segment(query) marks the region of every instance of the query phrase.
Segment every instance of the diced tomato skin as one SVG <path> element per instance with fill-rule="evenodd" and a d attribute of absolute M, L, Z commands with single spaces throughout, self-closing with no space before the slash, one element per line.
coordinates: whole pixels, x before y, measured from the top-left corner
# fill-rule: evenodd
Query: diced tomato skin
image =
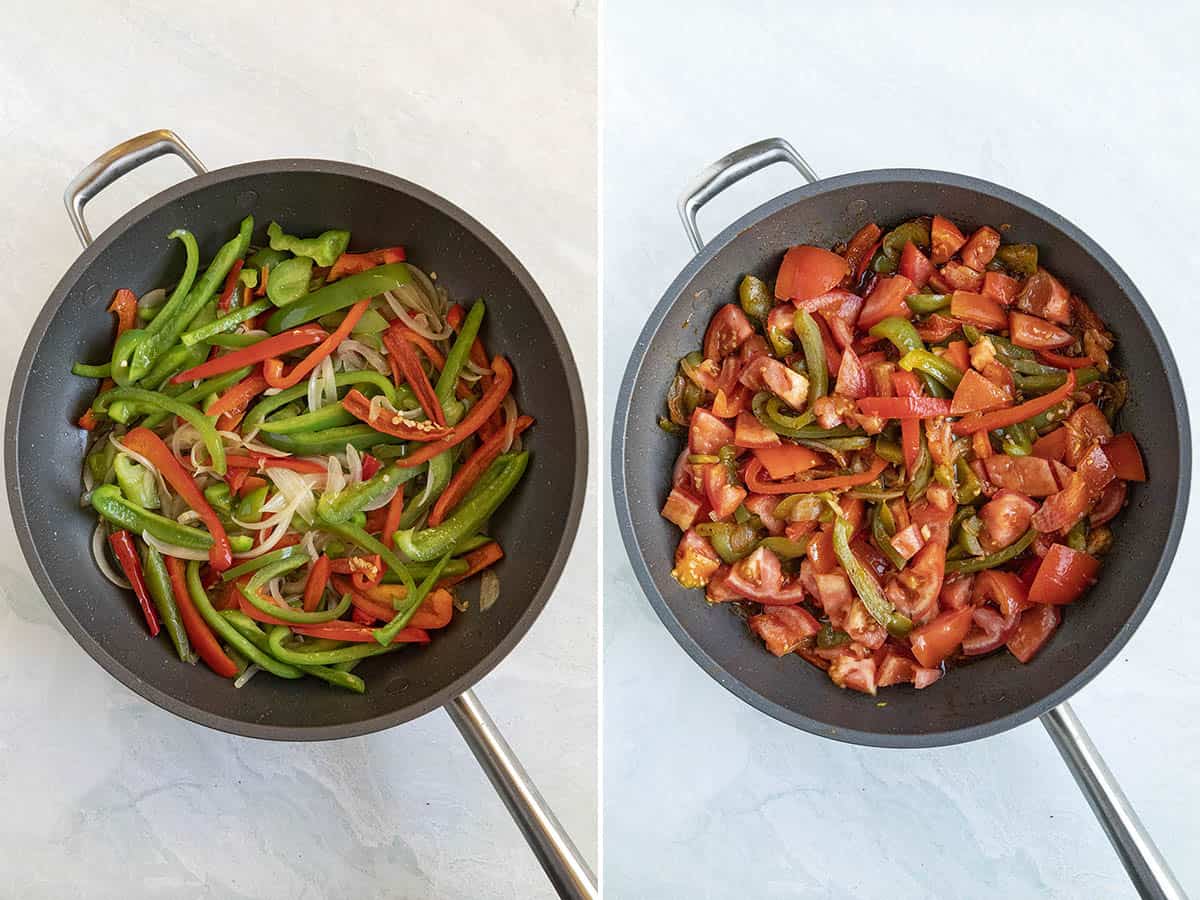
<path fill-rule="evenodd" d="M 735 434 L 733 429 L 702 407 L 698 407 L 693 413 L 689 427 L 689 449 L 692 454 L 703 455 L 716 455 L 722 447 L 733 444 Z"/>
<path fill-rule="evenodd" d="M 749 556 L 732 565 L 726 581 L 727 587 L 746 598 L 760 602 L 769 603 L 775 598 L 781 586 L 781 570 L 779 558 L 771 551 L 763 547 L 759 547 Z"/>
<path fill-rule="evenodd" d="M 967 266 L 951 260 L 940 268 L 939 273 L 946 284 L 954 291 L 981 292 L 984 284 L 984 278 L 983 274 Z"/>
<path fill-rule="evenodd" d="M 1062 284 L 1047 271 L 1040 268 L 1025 281 L 1015 300 L 1015 305 L 1017 309 L 1060 324 L 1071 324 L 1070 294 Z"/>
<path fill-rule="evenodd" d="M 971 626 L 973 609 L 967 608 L 944 613 L 928 623 L 913 630 L 909 635 L 912 652 L 921 665 L 930 668 L 936 668 L 949 656 L 960 647 Z"/>
<path fill-rule="evenodd" d="M 1128 490 L 1126 481 L 1117 479 L 1107 485 L 1090 511 L 1088 521 L 1093 528 L 1107 523 L 1119 514 L 1125 503 Z"/>
<path fill-rule="evenodd" d="M 974 575 L 969 574 L 965 575 L 960 574 L 946 578 L 939 596 L 939 606 L 946 610 L 956 610 L 968 607 L 971 603 L 974 579 Z"/>
<path fill-rule="evenodd" d="M 832 681 L 843 689 L 849 688 L 872 696 L 876 695 L 875 668 L 875 662 L 873 658 L 859 659 L 843 654 L 832 661 L 829 671 L 829 675 Z"/>
<path fill-rule="evenodd" d="M 980 535 L 980 541 L 986 552 L 993 553 L 1011 545 L 1029 529 L 1031 519 L 1037 508 L 1037 503 L 1025 495 L 1008 489 L 1002 489 L 980 508 L 978 514 L 984 525 Z"/>
<path fill-rule="evenodd" d="M 961 324 L 953 319 L 939 313 L 934 313 L 921 325 L 917 327 L 918 334 L 925 342 L 936 343 L 946 339 L 959 330 Z"/>
<path fill-rule="evenodd" d="M 1065 428 L 1060 427 L 1038 438 L 1033 444 L 1032 455 L 1049 460 L 1063 461 L 1067 452 L 1068 434 Z"/>
<path fill-rule="evenodd" d="M 1077 467 L 1093 444 L 1099 442 L 1105 446 L 1105 454 L 1108 455 L 1107 444 L 1113 436 L 1112 428 L 1104 414 L 1095 403 L 1088 403 L 1074 410 L 1059 430 L 1064 431 L 1066 443 L 1063 460 L 1068 466 Z"/>
<path fill-rule="evenodd" d="M 1029 663 L 1047 642 L 1061 622 L 1061 613 L 1059 607 L 1051 605 L 1034 605 L 1022 613 L 1020 622 L 1007 643 L 1008 650 L 1022 663 Z"/>
<path fill-rule="evenodd" d="M 1126 432 L 1116 435 L 1104 443 L 1103 448 L 1117 478 L 1123 481 L 1145 482 L 1147 477 L 1143 459 L 1134 437 L 1131 433 Z"/>
<path fill-rule="evenodd" d="M 991 569 L 978 573 L 973 584 L 972 599 L 976 605 L 992 602 L 1006 618 L 1013 618 L 1028 605 L 1027 596 L 1027 589 L 1016 574 L 1002 569 Z"/>
<path fill-rule="evenodd" d="M 955 290 L 951 298 L 950 314 L 954 319 L 974 325 L 982 329 L 996 331 L 1004 329 L 1008 323 L 1008 317 L 1003 307 L 994 300 L 981 294 L 962 290 Z"/>
<path fill-rule="evenodd" d="M 756 494 L 750 493 L 742 503 L 749 512 L 760 517 L 764 526 L 771 535 L 776 536 L 784 533 L 786 525 L 785 521 L 779 519 L 774 516 L 774 511 L 781 501 L 778 496 Z"/>
<path fill-rule="evenodd" d="M 1009 306 L 1015 299 L 1019 290 L 1019 282 L 1009 276 L 1002 273 L 989 271 L 985 272 L 982 293 L 1005 306 Z"/>
<path fill-rule="evenodd" d="M 693 589 L 706 586 L 720 566 L 720 560 L 708 540 L 693 530 L 687 530 L 680 540 L 675 553 L 675 567 L 671 573 L 673 578 L 684 588 Z"/>
<path fill-rule="evenodd" d="M 1067 545 L 1055 543 L 1043 558 L 1027 597 L 1031 603 L 1061 605 L 1072 603 L 1080 597 L 1094 581 L 1100 565 L 1099 560 L 1085 553 L 1071 549 Z"/>
<path fill-rule="evenodd" d="M 743 411 L 738 414 L 735 431 L 734 445 L 741 448 L 750 449 L 757 449 L 780 445 L 781 441 L 779 435 L 767 428 L 750 412 Z"/>
<path fill-rule="evenodd" d="M 768 391 L 773 393 L 794 409 L 800 409 L 806 405 L 808 393 L 808 381 L 804 376 L 772 357 L 758 357 L 747 364 L 740 377 L 743 385 L 754 391 Z"/>
<path fill-rule="evenodd" d="M 747 495 L 747 490 L 739 485 L 730 484 L 727 470 L 723 463 L 715 463 L 702 466 L 704 470 L 703 478 L 706 497 L 711 508 L 710 518 L 714 521 L 721 521 L 730 518 Z"/>
<path fill-rule="evenodd" d="M 857 231 L 848 243 L 845 256 L 849 273 L 845 281 L 850 282 L 856 281 L 861 275 L 861 271 L 869 262 L 880 242 L 882 231 L 878 225 L 872 222 L 865 225 Z"/>
<path fill-rule="evenodd" d="M 911 281 L 902 275 L 898 275 L 878 279 L 875 286 L 868 296 L 857 320 L 857 328 L 861 331 L 866 331 L 884 319 L 893 316 L 911 318 L 913 314 L 905 301 L 906 297 L 913 292 Z"/>
<path fill-rule="evenodd" d="M 703 346 L 703 352 L 706 359 L 711 359 L 719 362 L 729 355 L 737 352 L 743 342 L 754 334 L 754 328 L 739 305 L 730 303 L 725 305 L 714 315 L 706 331 Z"/>
<path fill-rule="evenodd" d="M 661 515 L 676 525 L 685 532 L 692 527 L 700 516 L 704 502 L 689 491 L 677 486 L 672 489 L 662 510 Z"/>
<path fill-rule="evenodd" d="M 792 246 L 786 252 L 776 280 L 775 295 L 778 300 L 805 299 L 822 294 L 836 286 L 849 274 L 849 266 L 844 258 L 824 248 L 805 245 Z"/>
<path fill-rule="evenodd" d="M 1086 453 L 1073 474 L 1068 476 L 1068 483 L 1059 491 L 1047 497 L 1032 519 L 1033 526 L 1043 533 L 1056 532 L 1070 527 L 1089 512 L 1101 496 L 1105 488 L 1116 476 L 1099 443 L 1094 443 Z"/>
<path fill-rule="evenodd" d="M 897 270 L 899 274 L 909 279 L 914 290 L 918 290 L 927 284 L 935 268 L 927 256 L 909 240 L 902 250 Z"/>
<path fill-rule="evenodd" d="M 1012 396 L 990 381 L 974 369 L 967 369 L 953 396 L 950 411 L 951 415 L 959 416 L 972 412 L 985 412 L 1011 405 Z"/>
<path fill-rule="evenodd" d="M 910 524 L 905 528 L 898 531 L 890 540 L 891 545 L 896 552 L 906 560 L 912 559 L 924 544 L 924 539 L 921 535 L 920 531 L 915 524 Z"/>
<path fill-rule="evenodd" d="M 1014 310 L 1009 312 L 1008 324 L 1012 343 L 1020 347 L 1037 350 L 1048 350 L 1068 345 L 1074 342 L 1074 337 L 1066 331 L 1040 318 Z"/>
<path fill-rule="evenodd" d="M 1046 497 L 1060 491 L 1050 461 L 1033 456 L 1021 457 L 996 455 L 982 461 L 988 480 L 997 487 L 1004 488 L 1032 497 Z"/>
<path fill-rule="evenodd" d="M 858 356 L 851 347 L 846 347 L 843 353 L 835 388 L 834 393 L 857 400 L 868 395 L 868 376 Z"/>
<path fill-rule="evenodd" d="M 777 656 L 783 656 L 794 651 L 799 644 L 817 634 L 821 626 L 812 615 L 800 607 L 788 606 L 778 606 L 750 618 L 747 623 L 751 630 L 763 639 L 769 652 Z"/>
<path fill-rule="evenodd" d="M 775 447 L 760 448 L 755 450 L 756 457 L 773 480 L 783 480 L 805 472 L 823 463 L 824 457 L 818 452 L 802 446 L 788 443 Z"/>
<path fill-rule="evenodd" d="M 945 264 L 965 244 L 966 238 L 958 228 L 947 219 L 939 215 L 935 215 L 932 220 L 931 227 L 932 262 L 936 265 Z"/>
<path fill-rule="evenodd" d="M 945 359 L 950 362 L 961 372 L 965 372 L 970 366 L 969 348 L 967 342 L 963 340 L 957 340 L 949 342 L 943 355 Z"/>
<path fill-rule="evenodd" d="M 960 256 L 964 265 L 981 272 L 992 260 L 1001 242 L 1000 234 L 994 229 L 988 226 L 984 226 L 976 230 L 961 249 Z"/>

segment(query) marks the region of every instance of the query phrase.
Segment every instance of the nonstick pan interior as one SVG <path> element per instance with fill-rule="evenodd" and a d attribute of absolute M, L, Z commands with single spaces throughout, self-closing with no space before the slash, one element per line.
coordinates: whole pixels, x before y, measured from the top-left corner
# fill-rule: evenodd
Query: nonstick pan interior
<path fill-rule="evenodd" d="M 295 740 L 343 737 L 377 730 L 421 715 L 474 684 L 516 644 L 544 605 L 565 562 L 581 513 L 586 465 L 586 419 L 577 372 L 563 332 L 532 277 L 492 234 L 452 204 L 401 179 L 357 166 L 313 160 L 281 160 L 240 165 L 195 178 L 153 197 L 116 222 L 77 260 L 53 292 L 23 349 L 5 423 L 9 497 L 20 542 L 34 575 L 55 612 L 83 647 L 115 677 L 160 706 L 205 725 L 249 736 Z M 309 679 L 292 682 L 260 676 L 239 691 L 203 667 L 180 664 L 165 640 L 149 640 L 129 594 L 106 582 L 91 560 L 90 540 L 96 521 L 91 509 L 80 509 L 80 470 L 86 435 L 72 424 L 94 396 L 95 383 L 70 375 L 73 360 L 101 360 L 111 349 L 111 316 L 104 310 L 117 287 L 141 293 L 175 279 L 182 267 L 182 251 L 165 236 L 179 226 L 195 232 L 206 260 L 248 214 L 256 216 L 255 244 L 263 245 L 267 223 L 276 218 L 290 232 L 305 234 L 336 227 L 352 230 L 352 250 L 403 244 L 411 261 L 436 277 L 456 300 L 486 299 L 488 311 L 482 336 L 491 353 L 506 355 L 516 368 L 516 402 L 538 423 L 527 435 L 533 458 L 527 477 L 490 525 L 507 553 L 499 568 L 501 599 L 484 614 L 473 605 L 428 645 L 365 661 L 358 671 L 369 685 L 364 696 L 346 694 Z"/>
<path fill-rule="evenodd" d="M 625 544 L 640 581 L 657 613 L 686 651 L 714 678 L 758 709 L 797 727 L 838 740 L 882 746 L 930 746 L 973 740 L 1025 722 L 1062 701 L 1093 677 L 1120 649 L 1146 613 L 1168 569 L 1182 528 L 1190 471 L 1189 431 L 1182 385 L 1167 342 L 1144 298 L 1111 258 L 1076 227 L 1040 204 L 999 186 L 958 175 L 917 170 L 880 170 L 830 178 L 792 191 L 747 214 L 707 245 L 670 286 L 637 342 L 618 396 L 612 459 L 616 506 Z M 685 591 L 669 576 L 679 529 L 658 515 L 681 444 L 655 426 L 678 359 L 698 346 L 710 316 L 722 304 L 736 300 L 736 285 L 747 272 L 771 282 L 786 248 L 799 243 L 833 246 L 871 220 L 885 226 L 932 212 L 947 216 L 967 232 L 983 224 L 1001 226 L 1006 240 L 1038 243 L 1043 264 L 1092 305 L 1118 337 L 1114 362 L 1131 378 L 1131 396 L 1118 425 L 1137 434 L 1151 481 L 1131 488 L 1129 505 L 1116 522 L 1116 549 L 1105 560 L 1099 584 L 1066 611 L 1064 624 L 1041 654 L 1026 666 L 1002 652 L 959 668 L 922 693 L 907 686 L 887 688 L 877 698 L 837 688 L 823 672 L 794 656 L 777 660 L 730 610 L 708 607 L 699 591 Z"/>

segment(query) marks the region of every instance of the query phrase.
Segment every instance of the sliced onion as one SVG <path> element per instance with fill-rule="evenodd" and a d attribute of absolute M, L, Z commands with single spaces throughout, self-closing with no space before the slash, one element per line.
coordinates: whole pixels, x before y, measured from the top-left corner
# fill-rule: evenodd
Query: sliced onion
<path fill-rule="evenodd" d="M 325 485 L 325 492 L 333 494 L 338 493 L 344 489 L 346 483 L 339 460 L 334 454 L 330 454 L 327 461 L 327 471 Z"/>
<path fill-rule="evenodd" d="M 427 274 L 417 267 L 411 264 L 406 264 L 407 269 L 413 276 L 430 311 L 436 315 L 444 314 L 449 305 L 446 291 L 434 285 L 432 278 L 436 278 L 436 273 Z"/>
<path fill-rule="evenodd" d="M 465 364 L 464 368 L 475 375 L 487 375 L 492 373 L 491 369 L 479 365 L 469 358 L 468 358 Z"/>
<path fill-rule="evenodd" d="M 185 525 L 189 524 L 195 521 L 199 521 L 201 517 L 199 513 L 192 509 L 188 509 L 176 517 L 176 521 L 180 524 Z"/>
<path fill-rule="evenodd" d="M 383 294 L 390 308 L 398 320 L 413 331 L 431 341 L 438 341 L 447 340 L 453 333 L 453 328 L 446 324 L 438 321 L 439 328 L 434 328 L 429 321 L 431 318 L 436 319 L 431 310 L 427 312 L 420 312 L 415 315 L 409 312 L 405 305 L 415 306 L 411 303 L 405 304 L 403 300 L 396 297 L 393 292 L 389 291 Z M 408 295 L 405 289 L 412 290 L 410 286 L 402 286 L 396 288 L 401 297 L 406 299 Z"/>
<path fill-rule="evenodd" d="M 307 390 L 307 401 L 309 412 L 315 412 L 324 405 L 337 402 L 337 393 L 333 361 L 330 356 L 325 356 L 309 376 Z"/>
<path fill-rule="evenodd" d="M 106 541 L 104 524 L 100 521 L 93 533 L 92 540 L 92 553 L 98 567 L 107 580 L 119 587 L 126 589 L 132 588 L 130 582 L 121 574 L 114 569 L 109 561 L 105 547 Z"/>
<path fill-rule="evenodd" d="M 387 506 L 395 496 L 396 491 L 403 488 L 403 484 L 399 484 L 385 495 L 365 505 L 362 509 L 367 512 Z"/>
<path fill-rule="evenodd" d="M 348 472 L 347 484 L 351 485 L 360 484 L 363 480 L 362 465 L 362 459 L 357 449 L 350 444 L 347 444 L 345 453 Z"/>
<path fill-rule="evenodd" d="M 500 598 L 500 584 L 498 576 L 493 570 L 487 569 L 481 575 L 479 605 L 480 611 L 486 611 Z"/>
<path fill-rule="evenodd" d="M 200 561 L 207 561 L 210 557 L 206 550 L 193 549 L 172 544 L 159 540 L 147 531 L 143 531 L 141 536 L 146 543 L 163 554 L 173 556 L 182 559 Z"/>
<path fill-rule="evenodd" d="M 139 309 L 152 309 L 162 305 L 167 300 L 167 291 L 163 288 L 157 288 L 147 292 L 140 297 L 137 302 Z"/>
<path fill-rule="evenodd" d="M 248 451 L 267 456 L 282 458 L 292 455 L 287 452 L 253 440 L 248 436 L 241 441 L 241 446 Z"/>
<path fill-rule="evenodd" d="M 516 433 L 516 425 L 518 413 L 515 401 L 510 392 L 505 396 L 500 407 L 503 409 L 505 418 L 505 441 L 502 453 L 506 453 L 511 449 Z"/>
<path fill-rule="evenodd" d="M 250 664 L 233 682 L 234 688 L 240 688 L 250 681 L 259 670 L 260 672 L 260 667 L 256 664 Z"/>
<path fill-rule="evenodd" d="M 95 485 L 95 479 L 90 466 L 84 465 L 82 475 L 82 481 L 85 493 L 85 497 L 90 498 L 90 494 Z"/>
<path fill-rule="evenodd" d="M 352 339 L 346 339 L 339 346 L 335 354 L 345 368 L 360 369 L 364 367 L 358 364 L 359 359 L 368 367 L 385 375 L 390 374 L 390 367 L 380 352 L 362 342 Z"/>
<path fill-rule="evenodd" d="M 145 457 L 130 450 L 118 440 L 116 436 L 110 433 L 109 438 L 110 443 L 120 452 L 128 456 L 148 470 L 154 475 L 160 494 L 169 494 L 169 490 L 164 478 L 155 465 Z"/>

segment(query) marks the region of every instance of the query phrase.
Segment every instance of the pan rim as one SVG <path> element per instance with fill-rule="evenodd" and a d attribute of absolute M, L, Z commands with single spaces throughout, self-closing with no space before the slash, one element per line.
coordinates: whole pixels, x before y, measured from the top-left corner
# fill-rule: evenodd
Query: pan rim
<path fill-rule="evenodd" d="M 584 507 L 589 459 L 587 410 L 574 354 L 553 308 L 528 270 L 495 234 L 454 203 L 420 185 L 381 170 L 346 162 L 309 158 L 281 158 L 235 164 L 188 178 L 142 201 L 111 224 L 83 250 L 53 288 L 28 333 L 17 363 L 6 412 L 4 457 L 10 512 L 22 554 L 38 587 L 59 621 L 86 653 L 119 682 L 157 706 L 184 719 L 225 733 L 254 738 L 287 741 L 321 741 L 355 737 L 383 730 L 417 718 L 445 704 L 482 680 L 506 657 L 530 629 L 550 598 L 574 546 Z M 127 668 L 84 628 L 56 587 L 39 554 L 25 509 L 25 499 L 16 475 L 20 456 L 18 428 L 33 365 L 50 324 L 85 270 L 127 230 L 158 209 L 218 184 L 249 176 L 273 175 L 286 172 L 346 176 L 409 195 L 450 218 L 478 238 L 513 274 L 546 324 L 566 372 L 566 396 L 575 424 L 575 466 L 566 523 L 555 548 L 545 577 L 522 616 L 481 660 L 449 684 L 424 699 L 380 715 L 332 725 L 306 726 L 261 724 L 203 710 L 156 687 Z"/>
<path fill-rule="evenodd" d="M 742 701 L 781 722 L 815 735 L 850 744 L 888 748 L 929 748 L 970 742 L 998 734 L 1026 723 L 1067 700 L 1099 674 L 1123 648 L 1147 614 L 1169 572 L 1181 538 L 1188 503 L 1191 474 L 1191 439 L 1188 411 L 1182 380 L 1167 338 L 1145 298 L 1117 262 L 1087 234 L 1063 216 L 1030 197 L 984 179 L 934 169 L 886 168 L 853 172 L 822 179 L 784 193 L 752 209 L 724 229 L 695 254 L 666 289 L 635 342 L 618 391 L 611 440 L 612 491 L 621 539 L 639 584 L 655 612 L 679 645 L 707 674 Z M 632 394 L 653 338 L 696 274 L 740 235 L 779 211 L 832 190 L 891 182 L 928 184 L 964 188 L 999 199 L 1041 218 L 1064 233 L 1109 273 L 1146 326 L 1165 372 L 1175 414 L 1180 470 L 1168 533 L 1155 567 L 1135 609 L 1104 649 L 1061 687 L 1008 714 L 974 725 L 928 732 L 869 731 L 834 727 L 767 699 L 712 658 L 680 623 L 651 577 L 650 568 L 637 539 L 627 486 L 626 468 L 631 462 L 625 451 Z"/>

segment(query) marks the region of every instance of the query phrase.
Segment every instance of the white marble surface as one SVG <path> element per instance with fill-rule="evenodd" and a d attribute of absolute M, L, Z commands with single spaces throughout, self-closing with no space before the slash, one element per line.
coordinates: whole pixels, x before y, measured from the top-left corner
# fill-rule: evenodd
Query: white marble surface
<path fill-rule="evenodd" d="M 0 36 L 0 249 L 8 287 L 0 296 L 0 393 L 7 397 L 12 368 L 28 327 L 44 299 L 79 251 L 59 198 L 66 183 L 88 160 L 122 139 L 159 126 L 177 130 L 210 167 L 277 156 L 316 156 L 362 163 L 400 174 L 450 198 L 488 225 L 523 260 L 552 301 L 571 339 L 585 384 L 595 382 L 595 5 L 588 1 L 518 0 L 504 4 L 289 3 L 187 4 L 50 2 L 10 9 Z M 59 625 L 35 588 L 9 529 L 0 529 L 0 795 L 8 812 L 0 823 L 0 895 L 8 897 L 154 898 L 545 897 L 552 893 L 521 837 L 444 714 L 438 712 L 384 734 L 316 745 L 287 745 L 228 737 L 178 719 L 133 695 L 94 664 Z M 595 487 L 560 587 L 530 634 L 477 690 L 546 796 L 592 861 L 596 859 L 595 540 Z M 133 203 L 185 175 L 182 163 L 155 161 L 92 203 L 88 216 L 96 233 Z"/>
<path fill-rule="evenodd" d="M 1193 94 L 1200 66 L 1192 44 L 1200 19 L 1181 5 L 1073 4 L 1077 11 L 1038 15 L 1031 4 L 946 4 L 890 15 L 884 3 L 796 4 L 693 2 L 658 3 L 608 0 L 604 14 L 604 295 L 606 423 L 629 348 L 651 308 L 691 254 L 673 207 L 679 190 L 703 166 L 744 143 L 778 134 L 788 137 L 821 175 L 892 166 L 941 168 L 982 176 L 1042 200 L 1094 236 L 1140 285 L 1175 344 L 1188 389 L 1200 392 L 1200 356 L 1183 345 L 1200 324 L 1191 284 L 1197 272 L 1195 150 L 1200 130 Z M 753 711 L 711 680 L 676 645 L 639 592 L 610 515 L 605 527 L 604 826 L 607 896 L 890 898 L 1123 898 L 1133 896 L 1122 869 L 1040 725 L 1031 724 L 986 742 L 932 751 L 885 751 L 840 745 L 790 729 Z M 1200 782 L 1197 777 L 1200 713 L 1194 650 L 1200 636 L 1194 587 L 1200 578 L 1200 522 L 1194 513 L 1173 572 L 1145 624 L 1109 668 L 1078 695 L 1074 706 L 1186 888 L 1200 896 Z M 784 166 L 741 184 L 701 213 L 702 232 L 710 236 L 745 210 L 797 183 Z"/>

